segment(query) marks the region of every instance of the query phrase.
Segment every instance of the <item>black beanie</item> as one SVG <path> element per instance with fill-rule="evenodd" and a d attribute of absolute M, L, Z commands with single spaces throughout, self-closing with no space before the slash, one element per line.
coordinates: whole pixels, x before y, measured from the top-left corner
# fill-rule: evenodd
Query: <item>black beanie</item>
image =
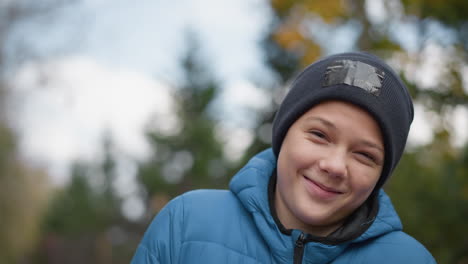
<path fill-rule="evenodd" d="M 375 189 L 382 187 L 395 167 L 403 154 L 414 113 L 412 100 L 406 87 L 398 76 L 389 66 L 376 56 L 367 53 L 349 52 L 326 57 L 310 65 L 298 75 L 292 84 L 291 88 L 281 104 L 276 114 L 273 125 L 272 144 L 275 155 L 279 156 L 280 148 L 290 126 L 301 116 L 318 103 L 329 100 L 339 100 L 349 102 L 362 108 L 371 114 L 380 126 L 384 140 L 385 158 L 382 173 Z"/>

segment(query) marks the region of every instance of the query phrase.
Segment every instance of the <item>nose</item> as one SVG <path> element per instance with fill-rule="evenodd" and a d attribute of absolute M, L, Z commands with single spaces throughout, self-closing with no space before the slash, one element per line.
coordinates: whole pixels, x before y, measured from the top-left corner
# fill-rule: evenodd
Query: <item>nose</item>
<path fill-rule="evenodd" d="M 322 157 L 319 161 L 319 168 L 329 176 L 337 178 L 347 177 L 347 173 L 346 152 L 337 148 L 336 150 L 332 151 L 327 151 Z"/>

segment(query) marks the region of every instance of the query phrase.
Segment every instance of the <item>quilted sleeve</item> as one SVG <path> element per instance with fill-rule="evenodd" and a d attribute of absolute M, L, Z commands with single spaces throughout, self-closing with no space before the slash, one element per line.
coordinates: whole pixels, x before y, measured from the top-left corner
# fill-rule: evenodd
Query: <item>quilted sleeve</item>
<path fill-rule="evenodd" d="M 183 224 L 183 200 L 181 197 L 177 197 L 166 205 L 153 220 L 146 232 L 136 251 L 131 263 L 134 264 L 141 264 L 178 263 L 177 257 L 181 242 L 181 231 Z"/>

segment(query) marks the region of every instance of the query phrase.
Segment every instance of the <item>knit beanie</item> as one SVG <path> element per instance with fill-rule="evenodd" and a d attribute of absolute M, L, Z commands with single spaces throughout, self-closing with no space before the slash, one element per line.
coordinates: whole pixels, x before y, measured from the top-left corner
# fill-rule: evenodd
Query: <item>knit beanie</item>
<path fill-rule="evenodd" d="M 298 75 L 292 84 L 290 90 L 279 107 L 274 120 L 272 135 L 272 146 L 276 156 L 278 158 L 282 143 L 290 126 L 301 116 L 318 103 L 329 100 L 340 100 L 354 104 L 369 112 L 377 122 L 380 127 L 384 141 L 385 156 L 383 169 L 375 189 L 381 188 L 398 163 L 403 153 L 414 113 L 412 100 L 406 87 L 399 77 L 389 66 L 376 56 L 367 53 L 355 52 L 336 54 L 322 59 L 310 65 Z"/>

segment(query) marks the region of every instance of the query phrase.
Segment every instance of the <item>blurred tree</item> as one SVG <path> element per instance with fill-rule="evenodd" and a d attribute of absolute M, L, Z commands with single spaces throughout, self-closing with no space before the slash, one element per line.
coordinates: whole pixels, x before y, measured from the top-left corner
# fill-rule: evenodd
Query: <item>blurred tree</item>
<path fill-rule="evenodd" d="M 447 133 L 437 134 L 437 138 L 432 144 L 407 152 L 401 162 L 395 173 L 394 179 L 390 181 L 387 190 L 390 194 L 404 224 L 405 229 L 424 243 L 440 263 L 468 263 L 467 252 L 468 247 L 466 219 L 468 214 L 468 143 L 464 148 L 458 149 L 447 148 L 447 144 L 450 145 Z"/>
<path fill-rule="evenodd" d="M 17 139 L 15 133 L 7 121 L 14 117 L 8 116 L 9 112 L 6 105 L 8 96 L 8 88 L 7 73 L 11 70 L 9 66 L 18 62 L 8 58 L 5 44 L 11 33 L 18 24 L 39 15 L 44 15 L 60 5 L 52 1 L 42 1 L 41 3 L 33 1 L 0 1 L 0 215 L 0 263 L 17 263 L 27 253 L 32 250 L 39 235 L 39 224 L 42 210 L 46 203 L 47 191 L 47 176 L 44 171 L 33 167 L 21 159 L 18 152 Z M 27 58 L 24 54 L 27 50 L 22 50 L 23 58 Z"/>
<path fill-rule="evenodd" d="M 83 234 L 87 232 L 94 233 L 106 229 L 120 214 L 119 205 L 119 201 L 114 192 L 112 185 L 115 180 L 115 162 L 112 156 L 111 147 L 111 142 L 105 141 L 105 157 L 101 164 L 92 164 L 81 162 L 77 162 L 73 167 L 71 173 L 71 182 L 62 190 L 58 190 L 58 194 L 54 196 L 52 203 L 49 209 L 49 213 L 45 220 L 46 230 L 52 232 L 66 236 L 75 236 Z M 91 180 L 95 185 L 89 184 Z"/>
<path fill-rule="evenodd" d="M 407 232 L 425 244 L 440 263 L 468 263 L 468 241 L 464 235 L 468 233 L 468 226 L 462 222 L 467 218 L 468 188 L 468 175 L 466 158 L 467 144 L 462 148 L 453 146 L 453 124 L 452 114 L 455 108 L 468 108 L 468 89 L 463 82 L 467 80 L 463 76 L 467 66 L 468 38 L 468 3 L 456 0 L 442 1 L 396 0 L 389 1 L 341 0 L 320 1 L 298 0 L 269 0 L 274 18 L 264 44 L 267 61 L 276 76 L 279 86 L 287 86 L 287 82 L 301 69 L 326 53 L 334 52 L 332 44 L 334 33 L 341 29 L 351 27 L 356 37 L 349 37 L 344 47 L 372 52 L 388 60 L 401 73 L 417 103 L 426 106 L 441 122 L 436 125 L 434 140 L 430 144 L 413 149 L 403 157 L 401 164 L 386 189 L 392 195 Z M 442 51 L 437 56 L 442 63 L 436 70 L 440 77 L 427 87 L 416 76 L 425 74 L 420 71 L 432 56 L 430 49 L 435 46 Z M 399 31 L 402 25 L 407 28 L 416 28 L 415 34 L 410 38 L 402 36 Z M 270 124 L 273 116 L 270 111 L 265 116 L 263 125 Z M 257 139 L 254 143 L 258 146 L 264 143 Z M 410 45 L 416 45 L 416 48 L 408 49 Z"/>
<path fill-rule="evenodd" d="M 189 35 L 188 52 L 183 61 L 182 66 L 185 77 L 180 87 L 175 88 L 174 98 L 175 98 L 177 125 L 169 132 L 160 131 L 166 120 L 154 120 L 147 134 L 153 153 L 152 157 L 147 161 L 141 163 L 139 167 L 138 178 L 147 193 L 148 217 L 152 217 L 170 198 L 189 190 L 201 188 L 226 188 L 229 179 L 232 175 L 233 165 L 226 161 L 223 154 L 223 145 L 216 135 L 216 122 L 210 108 L 219 90 L 219 85 L 215 82 L 210 74 L 202 65 L 201 57 L 197 57 L 199 49 L 192 35 Z"/>
<path fill-rule="evenodd" d="M 34 169 L 28 166 L 18 158 L 14 136 L 9 128 L 0 124 L 0 215 L 0 263 L 14 263 L 20 259 L 23 255 L 32 249 L 39 234 L 39 228 L 38 224 L 46 199 L 46 174 L 42 171 L 38 169 Z"/>
<path fill-rule="evenodd" d="M 64 188 L 56 191 L 43 224 L 44 234 L 41 245 L 36 253 L 37 263 L 128 263 L 135 245 L 122 248 L 123 252 L 116 250 L 121 239 L 117 236 L 124 236 L 129 223 L 123 216 L 120 209 L 121 203 L 113 188 L 116 178 L 116 162 L 113 156 L 114 151 L 110 139 L 106 138 L 104 142 L 105 155 L 103 161 L 98 163 L 76 162 L 72 169 L 71 176 L 71 182 Z M 133 243 L 130 239 L 129 244 Z"/>

